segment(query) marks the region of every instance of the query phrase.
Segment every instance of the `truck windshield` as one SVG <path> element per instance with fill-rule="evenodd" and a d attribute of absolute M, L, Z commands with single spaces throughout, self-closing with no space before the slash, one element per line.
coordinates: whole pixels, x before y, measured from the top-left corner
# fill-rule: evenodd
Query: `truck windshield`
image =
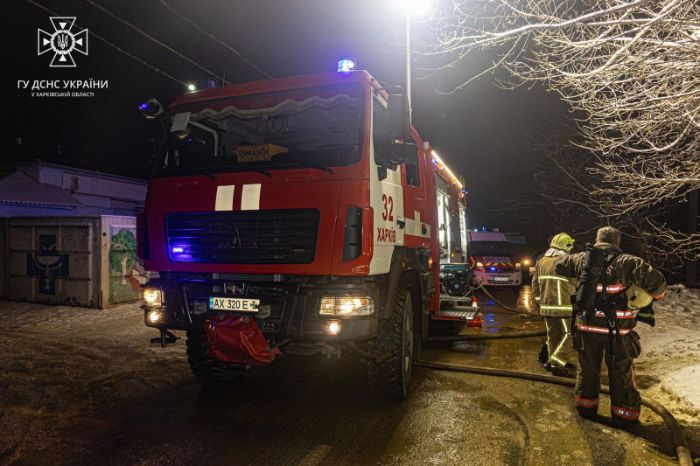
<path fill-rule="evenodd" d="M 512 245 L 510 243 L 503 241 L 472 241 L 469 246 L 471 256 L 480 257 L 513 257 Z"/>
<path fill-rule="evenodd" d="M 362 137 L 362 100 L 360 86 L 350 85 L 289 91 L 230 98 L 175 108 L 159 163 L 159 171 L 173 174 L 187 172 L 256 171 L 303 167 L 317 168 L 325 171 L 328 167 L 349 165 L 359 160 Z"/>

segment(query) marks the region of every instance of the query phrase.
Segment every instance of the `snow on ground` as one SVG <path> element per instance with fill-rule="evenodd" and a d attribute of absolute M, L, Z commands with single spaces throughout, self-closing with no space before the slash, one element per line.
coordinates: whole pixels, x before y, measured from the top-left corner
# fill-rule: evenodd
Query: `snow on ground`
<path fill-rule="evenodd" d="M 60 438 L 60 433 L 70 426 L 85 424 L 87 429 L 106 418 L 104 413 L 125 399 L 156 392 L 169 385 L 196 383 L 189 371 L 182 343 L 163 349 L 150 346 L 149 339 L 158 333 L 143 326 L 143 312 L 135 303 L 104 310 L 0 301 L 0 441 L 0 466 L 19 460 L 29 451 L 48 448 L 71 439 Z M 641 323 L 637 328 L 642 338 L 642 353 L 636 364 L 638 384 L 643 394 L 664 404 L 680 421 L 693 447 L 700 448 L 700 291 L 676 287 L 669 291 L 668 297 L 655 306 L 657 325 L 653 329 Z"/>
<path fill-rule="evenodd" d="M 103 310 L 4 301 L 0 301 L 0 418 L 0 466 L 12 463 L 22 457 L 27 451 L 49 447 L 61 441 L 57 433 L 63 428 L 80 423 L 113 406 L 121 399 L 151 392 L 180 380 L 189 374 L 182 344 L 163 349 L 149 346 L 149 338 L 157 336 L 157 332 L 143 325 L 143 312 L 136 303 Z"/>
<path fill-rule="evenodd" d="M 641 323 L 636 328 L 641 337 L 642 353 L 635 364 L 638 385 L 644 395 L 655 399 L 671 410 L 676 417 L 693 430 L 700 429 L 700 290 L 686 288 L 681 285 L 670 286 L 666 298 L 654 305 L 656 324 L 653 328 Z"/>

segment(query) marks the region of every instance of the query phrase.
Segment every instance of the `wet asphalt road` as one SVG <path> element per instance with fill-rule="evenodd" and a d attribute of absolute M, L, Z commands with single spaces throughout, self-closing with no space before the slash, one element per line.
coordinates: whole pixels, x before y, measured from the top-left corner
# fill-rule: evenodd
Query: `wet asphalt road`
<path fill-rule="evenodd" d="M 50 448 L 29 448 L 11 464 L 115 464 L 163 465 L 198 464 L 305 465 L 400 464 L 509 465 L 522 464 L 672 464 L 667 436 L 658 417 L 645 417 L 645 425 L 632 434 L 614 430 L 606 424 L 578 420 L 573 409 L 570 389 L 527 381 L 469 374 L 448 373 L 416 368 L 412 392 L 405 402 L 392 405 L 369 398 L 362 363 L 314 358 L 285 358 L 233 384 L 203 385 L 190 375 L 182 361 L 168 365 L 169 381 L 152 390 L 140 390 L 117 399 L 106 408 L 83 412 L 56 433 Z M 427 344 L 422 357 L 428 360 L 541 372 L 534 359 L 542 338 Z M 462 330 L 468 333 L 494 333 L 541 329 L 541 323 L 535 319 L 504 313 L 484 299 L 484 328 Z M 498 292 L 498 298 L 514 305 L 517 292 Z M 140 366 L 151 364 L 159 371 L 157 357 L 137 362 Z M 177 350 L 185 351 L 181 342 Z"/>

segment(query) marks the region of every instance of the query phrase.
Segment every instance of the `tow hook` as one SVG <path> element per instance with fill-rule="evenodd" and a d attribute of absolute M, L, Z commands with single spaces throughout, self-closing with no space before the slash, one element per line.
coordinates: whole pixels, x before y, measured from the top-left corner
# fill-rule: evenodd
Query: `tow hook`
<path fill-rule="evenodd" d="M 151 344 L 159 344 L 163 348 L 167 346 L 167 344 L 171 344 L 176 342 L 179 338 L 172 333 L 166 329 L 160 329 L 160 337 L 153 338 L 149 339 Z"/>
<path fill-rule="evenodd" d="M 327 359 L 331 359 L 333 356 L 340 360 L 342 350 L 340 346 L 336 346 L 330 345 L 324 343 L 320 343 L 319 346 L 320 346 L 321 354 L 325 355 Z"/>

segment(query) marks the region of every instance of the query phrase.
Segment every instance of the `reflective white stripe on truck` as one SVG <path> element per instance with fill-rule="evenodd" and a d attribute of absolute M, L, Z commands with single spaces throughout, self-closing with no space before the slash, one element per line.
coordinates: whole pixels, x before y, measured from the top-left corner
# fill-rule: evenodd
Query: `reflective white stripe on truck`
<path fill-rule="evenodd" d="M 217 187 L 215 206 L 215 211 L 233 211 L 233 202 L 235 187 L 235 185 L 221 185 Z"/>
<path fill-rule="evenodd" d="M 260 200 L 261 184 L 247 184 L 242 186 L 241 210 L 259 210 Z"/>

